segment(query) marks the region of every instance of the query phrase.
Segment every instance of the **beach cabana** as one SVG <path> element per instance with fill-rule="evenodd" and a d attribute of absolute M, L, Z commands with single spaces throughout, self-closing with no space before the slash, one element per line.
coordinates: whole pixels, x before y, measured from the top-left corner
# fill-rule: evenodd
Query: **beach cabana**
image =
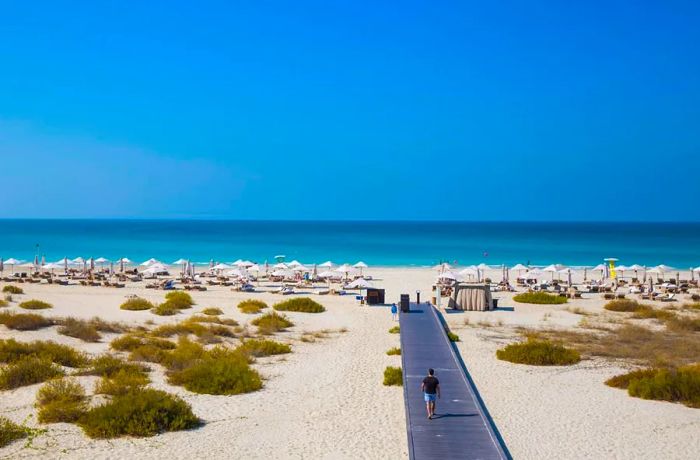
<path fill-rule="evenodd" d="M 487 311 L 495 309 L 489 286 L 484 284 L 477 284 L 457 283 L 449 300 L 447 308 L 468 311 Z"/>

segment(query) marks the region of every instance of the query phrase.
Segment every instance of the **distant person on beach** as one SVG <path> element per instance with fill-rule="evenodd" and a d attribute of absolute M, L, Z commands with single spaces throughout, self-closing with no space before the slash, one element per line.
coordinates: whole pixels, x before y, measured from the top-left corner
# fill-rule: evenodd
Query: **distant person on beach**
<path fill-rule="evenodd" d="M 440 391 L 439 380 L 434 375 L 434 369 L 430 368 L 428 371 L 428 376 L 424 378 L 421 388 L 424 394 L 424 399 L 426 403 L 426 407 L 428 414 L 428 419 L 432 419 L 435 414 L 436 402 L 436 398 L 440 398 Z"/>
<path fill-rule="evenodd" d="M 394 302 L 391 307 L 392 319 L 392 320 L 396 321 L 397 319 L 397 313 L 398 311 L 397 306 Z"/>

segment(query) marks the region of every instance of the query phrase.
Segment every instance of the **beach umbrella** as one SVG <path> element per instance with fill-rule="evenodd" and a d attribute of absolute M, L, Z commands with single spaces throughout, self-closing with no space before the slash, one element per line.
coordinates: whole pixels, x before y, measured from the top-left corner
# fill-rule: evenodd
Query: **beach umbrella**
<path fill-rule="evenodd" d="M 112 276 L 113 276 L 114 272 L 114 263 L 112 262 L 110 262 L 109 275 Z"/>
<path fill-rule="evenodd" d="M 274 256 L 276 262 L 280 263 L 284 262 L 284 260 L 286 257 L 286 255 L 279 254 L 279 255 Z"/>
<path fill-rule="evenodd" d="M 287 269 L 277 269 L 271 273 L 272 276 L 288 278 L 290 278 L 294 276 L 294 274 L 291 270 Z"/>
<path fill-rule="evenodd" d="M 337 278 L 341 277 L 339 273 L 335 271 L 328 270 L 322 272 L 317 275 L 318 277 L 324 279 Z"/>
<path fill-rule="evenodd" d="M 85 259 L 81 257 L 77 257 L 77 258 L 71 260 L 72 263 L 77 265 L 81 265 L 85 263 Z"/>
<path fill-rule="evenodd" d="M 298 260 L 294 260 L 287 265 L 291 268 L 297 267 L 302 265 Z"/>
<path fill-rule="evenodd" d="M 34 261 L 33 264 L 38 271 L 39 263 L 39 259 L 38 255 L 35 255 Z"/>
<path fill-rule="evenodd" d="M 606 269 L 606 265 L 604 264 L 599 264 L 597 265 L 590 270 L 592 271 L 596 271 L 600 270 L 601 272 L 601 277 L 603 277 L 603 274 Z"/>
<path fill-rule="evenodd" d="M 46 265 L 46 259 L 45 255 L 42 255 L 41 261 L 41 265 L 43 266 Z"/>
<path fill-rule="evenodd" d="M 333 263 L 329 260 L 330 261 L 327 261 L 318 265 L 319 267 L 324 268 L 329 268 L 329 269 L 333 267 Z"/>
<path fill-rule="evenodd" d="M 286 270 L 290 267 L 286 264 L 282 262 L 281 262 L 274 265 L 273 268 L 278 269 Z"/>
<path fill-rule="evenodd" d="M 643 266 L 636 264 L 634 264 L 626 268 L 629 270 L 634 271 L 635 275 L 635 278 L 639 279 L 638 278 L 638 272 L 639 270 L 643 270 L 644 268 Z"/>
<path fill-rule="evenodd" d="M 432 268 L 436 270 L 442 272 L 453 269 L 452 268 L 452 266 L 448 263 L 444 262 L 446 263 L 440 263 Z"/>
<path fill-rule="evenodd" d="M 183 258 L 181 258 L 177 260 L 171 263 L 173 264 L 170 265 L 182 265 L 187 263 L 189 261 Z"/>
<path fill-rule="evenodd" d="M 0 272 L 3 272 L 4 270 L 4 263 L 3 258 L 0 258 Z"/>
<path fill-rule="evenodd" d="M 133 261 L 125 257 L 123 257 L 119 259 L 119 262 L 125 264 L 133 264 Z M 150 259 L 153 260 L 155 261 L 155 259 Z"/>
<path fill-rule="evenodd" d="M 451 271 L 447 271 L 440 274 L 439 274 L 437 278 L 440 279 L 457 280 L 457 275 L 456 275 Z"/>
<path fill-rule="evenodd" d="M 346 286 L 348 287 L 346 288 L 355 289 L 364 289 L 371 288 L 373 287 L 371 283 L 363 278 L 359 278 Z"/>
<path fill-rule="evenodd" d="M 620 266 L 615 267 L 616 272 L 620 272 L 620 278 L 624 278 L 624 272 L 628 270 L 628 267 L 627 267 L 623 265 L 618 265 Z"/>
<path fill-rule="evenodd" d="M 247 270 L 251 272 L 256 272 L 256 273 L 260 271 L 260 268 L 258 264 L 254 264 L 252 265 L 247 267 Z"/>
<path fill-rule="evenodd" d="M 231 276 L 243 278 L 248 276 L 249 275 L 245 269 L 241 268 L 236 268 L 225 272 L 226 277 L 227 276 Z"/>
<path fill-rule="evenodd" d="M 99 264 L 104 264 L 111 261 L 103 257 L 98 257 L 100 258 L 95 259 L 95 262 Z"/>
<path fill-rule="evenodd" d="M 680 284 L 680 274 L 678 271 L 676 274 L 676 283 L 679 284 Z"/>
<path fill-rule="evenodd" d="M 151 258 L 145 261 L 140 264 L 141 266 L 150 267 L 150 266 L 161 262 L 153 258 Z"/>
<path fill-rule="evenodd" d="M 467 267 L 458 272 L 459 275 L 463 277 L 474 277 L 478 276 L 478 269 Z"/>
<path fill-rule="evenodd" d="M 11 272 L 14 273 L 14 266 L 22 263 L 22 261 L 14 258 L 10 258 L 5 261 L 6 264 L 10 265 L 11 269 Z"/>
<path fill-rule="evenodd" d="M 511 270 L 514 270 L 518 272 L 518 278 L 520 278 L 523 270 L 528 270 L 528 267 L 522 264 L 519 263 L 512 267 L 511 266 Z"/>
<path fill-rule="evenodd" d="M 310 271 L 309 268 L 303 265 L 296 265 L 291 269 L 297 272 L 308 272 Z"/>
<path fill-rule="evenodd" d="M 653 291 L 653 277 L 649 277 L 649 293 L 650 295 Z"/>
<path fill-rule="evenodd" d="M 549 272 L 551 273 L 552 281 L 553 279 L 554 273 L 558 272 L 560 269 L 557 265 L 553 264 L 546 267 L 541 271 L 545 272 Z"/>
<path fill-rule="evenodd" d="M 244 261 L 241 259 L 239 259 L 237 260 L 231 264 L 231 265 L 239 267 L 240 266 L 244 265 Z"/>
<path fill-rule="evenodd" d="M 266 274 L 268 273 L 269 269 L 269 265 L 267 259 L 266 259 L 264 263 L 265 273 Z"/>
<path fill-rule="evenodd" d="M 368 265 L 362 261 L 360 261 L 353 265 L 353 267 L 359 269 L 361 275 L 363 274 L 363 270 L 364 268 L 368 268 Z"/>
<path fill-rule="evenodd" d="M 212 259 L 210 259 L 209 266 L 209 268 L 213 268 L 215 265 L 215 261 Z"/>
<path fill-rule="evenodd" d="M 313 267 L 312 274 L 313 278 L 316 278 L 317 276 L 318 271 L 317 266 L 315 263 Z"/>
<path fill-rule="evenodd" d="M 220 263 L 210 267 L 211 269 L 216 270 L 221 270 L 234 268 L 232 266 L 224 263 Z"/>
<path fill-rule="evenodd" d="M 89 262 L 90 270 L 94 270 L 95 266 L 95 260 L 91 257 L 89 260 Z"/>

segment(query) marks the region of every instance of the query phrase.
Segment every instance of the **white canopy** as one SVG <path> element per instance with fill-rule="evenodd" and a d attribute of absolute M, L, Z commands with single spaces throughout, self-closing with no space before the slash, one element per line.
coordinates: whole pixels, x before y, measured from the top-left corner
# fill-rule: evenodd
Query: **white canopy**
<path fill-rule="evenodd" d="M 244 261 L 241 259 L 239 259 L 237 260 L 230 265 L 236 266 L 240 266 L 244 265 Z"/>
<path fill-rule="evenodd" d="M 249 276 L 249 275 L 245 269 L 237 268 L 233 269 L 226 272 L 225 273 L 226 276 L 242 277 L 246 277 Z"/>
<path fill-rule="evenodd" d="M 363 278 L 358 278 L 358 279 L 354 281 L 346 286 L 348 288 L 360 289 L 364 289 L 373 287 L 372 284 Z"/>
<path fill-rule="evenodd" d="M 10 258 L 6 260 L 5 259 L 4 263 L 10 265 L 17 265 L 22 263 L 24 261 L 13 258 Z"/>
<path fill-rule="evenodd" d="M 630 270 L 629 269 L 629 267 L 622 265 L 615 267 L 615 270 L 618 271 L 622 272 Z"/>
<path fill-rule="evenodd" d="M 258 264 L 254 264 L 248 267 L 247 266 L 247 270 L 251 272 L 259 272 L 260 270 L 260 268 Z"/>
<path fill-rule="evenodd" d="M 96 261 L 94 262 L 99 263 L 108 263 L 109 261 L 109 260 L 103 257 L 100 257 L 94 260 Z"/>
<path fill-rule="evenodd" d="M 340 273 L 349 273 L 355 271 L 354 269 L 347 264 L 344 264 L 334 270 Z"/>
<path fill-rule="evenodd" d="M 221 270 L 234 268 L 232 266 L 224 263 L 220 263 L 218 264 L 217 264 L 212 267 L 211 268 L 215 270 Z"/>
<path fill-rule="evenodd" d="M 329 270 L 319 273 L 317 276 L 320 278 L 340 278 L 341 274 L 338 272 Z"/>
<path fill-rule="evenodd" d="M 133 263 L 133 261 L 125 257 L 118 259 L 117 261 L 118 263 L 131 264 Z"/>
<path fill-rule="evenodd" d="M 446 272 L 440 274 L 437 278 L 440 279 L 444 279 L 457 280 L 457 275 L 450 271 L 446 271 Z"/>
<path fill-rule="evenodd" d="M 439 264 L 433 267 L 433 269 L 438 270 L 448 270 L 452 269 L 451 265 L 447 263 L 441 263 L 443 264 Z"/>
<path fill-rule="evenodd" d="M 700 266 L 697 267 L 691 270 L 694 272 L 700 272 Z"/>
<path fill-rule="evenodd" d="M 299 272 L 310 272 L 310 269 L 307 267 L 303 265 L 300 264 L 293 267 L 292 270 Z"/>
<path fill-rule="evenodd" d="M 289 268 L 287 264 L 281 262 L 274 265 L 273 268 L 280 269 L 287 269 Z"/>
<path fill-rule="evenodd" d="M 156 259 L 152 258 L 150 258 L 139 265 L 149 267 L 155 264 L 161 264 L 161 262 Z"/>
<path fill-rule="evenodd" d="M 553 272 L 551 273 L 557 272 L 565 268 L 563 265 L 557 264 L 552 264 L 542 269 L 543 272 Z"/>
<path fill-rule="evenodd" d="M 483 270 L 490 269 L 490 266 L 489 266 L 484 263 L 480 263 L 477 267 L 479 270 Z"/>
<path fill-rule="evenodd" d="M 26 262 L 28 263 L 24 263 L 18 266 L 21 266 L 19 267 L 30 268 L 35 267 L 35 264 L 32 262 Z"/>
<path fill-rule="evenodd" d="M 462 276 L 476 276 L 478 275 L 477 270 L 473 268 L 468 267 L 463 269 L 457 273 Z"/>
<path fill-rule="evenodd" d="M 528 267 L 522 264 L 519 263 L 517 264 L 510 269 L 512 270 L 528 270 Z"/>
<path fill-rule="evenodd" d="M 292 260 L 288 265 L 288 266 L 293 268 L 294 267 L 302 265 L 298 260 Z"/>
<path fill-rule="evenodd" d="M 59 269 L 63 269 L 65 267 L 61 264 L 55 263 L 50 263 L 43 266 L 42 269 L 47 270 Z"/>
<path fill-rule="evenodd" d="M 148 271 L 156 272 L 158 273 L 162 272 L 166 272 L 168 271 L 168 267 L 163 264 L 159 262 L 155 262 L 157 263 L 152 264 L 147 268 L 149 269 L 144 270 L 144 273 Z"/>
<path fill-rule="evenodd" d="M 330 268 L 334 265 L 333 264 L 331 261 L 327 261 L 323 263 L 318 265 L 318 267 L 329 268 Z"/>
<path fill-rule="evenodd" d="M 81 264 L 85 263 L 85 259 L 83 259 L 82 257 L 78 257 L 70 261 L 76 264 Z"/>
<path fill-rule="evenodd" d="M 540 277 L 543 276 L 543 271 L 538 269 L 533 269 L 531 270 L 530 270 L 524 274 L 523 274 L 522 278 L 527 279 L 535 279 Z"/>
<path fill-rule="evenodd" d="M 365 263 L 361 261 L 360 261 L 353 265 L 353 267 L 358 268 L 368 268 L 368 265 Z"/>
<path fill-rule="evenodd" d="M 635 264 L 634 264 L 626 268 L 629 270 L 637 271 L 639 270 L 643 270 L 645 267 L 641 265 Z"/>
<path fill-rule="evenodd" d="M 676 270 L 675 268 L 662 264 L 661 264 L 653 268 L 659 271 L 658 272 L 662 273 L 664 272 Z"/>
<path fill-rule="evenodd" d="M 280 277 L 293 277 L 294 275 L 295 274 L 291 271 L 287 269 L 279 269 L 274 271 L 270 274 L 273 276 Z"/>
<path fill-rule="evenodd" d="M 591 269 L 592 271 L 599 270 L 604 270 L 606 269 L 606 265 L 604 264 L 599 264 L 597 265 Z"/>
<path fill-rule="evenodd" d="M 564 274 L 573 274 L 574 272 L 575 271 L 571 268 L 567 268 L 569 267 L 559 270 L 559 273 Z"/>
<path fill-rule="evenodd" d="M 177 260 L 173 262 L 172 261 L 172 265 L 182 265 L 188 263 L 188 260 L 181 258 Z"/>

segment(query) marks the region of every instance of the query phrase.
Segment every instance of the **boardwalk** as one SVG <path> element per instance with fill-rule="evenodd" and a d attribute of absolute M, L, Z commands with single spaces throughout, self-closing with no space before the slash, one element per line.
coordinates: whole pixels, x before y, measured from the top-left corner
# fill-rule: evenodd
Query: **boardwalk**
<path fill-rule="evenodd" d="M 444 332 L 444 328 L 435 310 L 428 304 L 412 304 L 411 312 L 400 314 L 400 328 L 404 390 L 410 458 L 415 460 L 434 459 L 506 459 L 510 458 L 478 395 L 476 389 Z M 442 389 L 442 398 L 437 401 L 436 418 L 428 421 L 420 385 L 430 367 L 434 368 Z"/>

